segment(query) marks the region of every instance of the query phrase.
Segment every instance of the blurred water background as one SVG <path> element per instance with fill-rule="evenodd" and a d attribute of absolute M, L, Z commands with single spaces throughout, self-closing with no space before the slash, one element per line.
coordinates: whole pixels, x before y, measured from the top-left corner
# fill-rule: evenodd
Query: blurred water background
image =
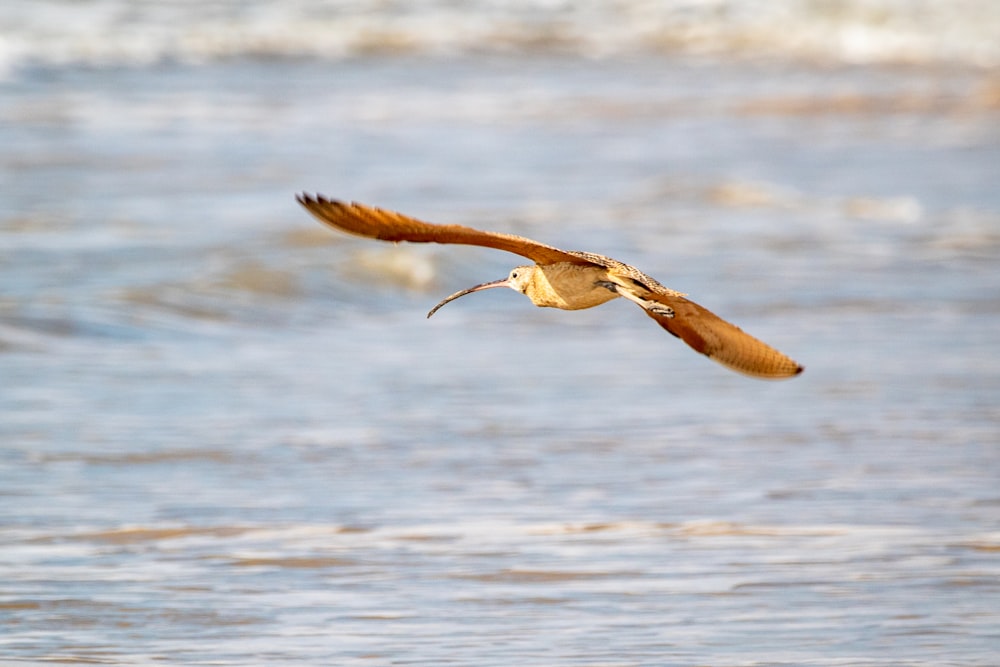
<path fill-rule="evenodd" d="M 1000 639 L 1000 4 L 990 0 L 492 2 L 6 0 L 0 8 L 0 655 L 4 664 L 379 665 L 997 665 Z M 465 298 L 425 321 L 426 310 L 451 291 L 504 276 L 519 258 L 473 248 L 394 246 L 341 236 L 316 224 L 292 199 L 301 190 L 383 206 L 424 218 L 523 234 L 561 247 L 600 252 L 633 264 L 805 363 L 805 375 L 782 384 L 748 380 L 697 356 L 624 301 L 577 313 L 537 309 L 514 292 L 497 290 Z"/>

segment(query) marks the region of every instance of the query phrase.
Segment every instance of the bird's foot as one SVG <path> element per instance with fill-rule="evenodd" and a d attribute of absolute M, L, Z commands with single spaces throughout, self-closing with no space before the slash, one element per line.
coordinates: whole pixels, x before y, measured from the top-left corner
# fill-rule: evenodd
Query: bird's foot
<path fill-rule="evenodd" d="M 674 309 L 668 306 L 654 302 L 646 302 L 652 304 L 646 307 L 647 311 L 655 315 L 656 315 L 668 318 L 672 318 L 676 315 Z"/>

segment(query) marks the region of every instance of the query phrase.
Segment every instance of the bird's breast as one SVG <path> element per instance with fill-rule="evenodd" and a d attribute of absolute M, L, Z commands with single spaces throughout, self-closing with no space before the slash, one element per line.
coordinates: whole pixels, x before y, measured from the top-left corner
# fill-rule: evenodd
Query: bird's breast
<path fill-rule="evenodd" d="M 601 267 L 563 262 L 537 266 L 525 293 L 537 307 L 552 307 L 569 310 L 584 309 L 597 306 L 617 297 L 615 293 L 596 283 L 607 280 L 607 271 Z"/>

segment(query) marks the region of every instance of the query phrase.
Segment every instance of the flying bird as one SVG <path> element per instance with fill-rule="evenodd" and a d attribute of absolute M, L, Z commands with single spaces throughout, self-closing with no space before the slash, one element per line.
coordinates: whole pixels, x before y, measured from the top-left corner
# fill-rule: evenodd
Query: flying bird
<path fill-rule="evenodd" d="M 746 333 L 678 292 L 668 288 L 634 267 L 605 256 L 587 252 L 563 250 L 517 235 L 479 230 L 461 225 L 432 224 L 391 211 L 356 203 L 348 203 L 303 193 L 296 196 L 297 201 L 322 222 L 344 232 L 384 241 L 475 245 L 507 251 L 530 259 L 534 264 L 514 267 L 506 278 L 477 285 L 448 296 L 428 312 L 428 318 L 444 305 L 464 295 L 491 288 L 507 287 L 526 295 L 536 306 L 575 310 L 593 307 L 619 297 L 632 301 L 663 328 L 701 354 L 739 373 L 763 379 L 783 379 L 800 374 L 804 368 L 789 357 Z"/>

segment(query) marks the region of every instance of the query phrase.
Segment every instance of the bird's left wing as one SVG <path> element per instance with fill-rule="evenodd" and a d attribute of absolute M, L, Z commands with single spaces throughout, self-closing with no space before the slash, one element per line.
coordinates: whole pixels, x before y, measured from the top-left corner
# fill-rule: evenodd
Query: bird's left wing
<path fill-rule="evenodd" d="M 752 336 L 698 304 L 682 296 L 655 293 L 645 298 L 668 307 L 668 312 L 660 308 L 643 306 L 644 311 L 662 327 L 675 336 L 681 339 L 694 350 L 733 370 L 750 376 L 767 379 L 780 379 L 792 377 L 801 373 L 804 368 L 788 356 Z"/>
<path fill-rule="evenodd" d="M 578 253 L 608 268 L 609 279 L 617 285 L 617 293 L 636 303 L 665 330 L 684 341 L 692 349 L 733 370 L 750 376 L 767 379 L 778 379 L 792 377 L 802 372 L 803 367 L 786 355 L 757 339 L 700 305 L 686 298 L 684 294 L 666 287 L 634 267 L 611 259 L 587 253 Z"/>
<path fill-rule="evenodd" d="M 593 263 L 578 253 L 571 253 L 516 235 L 485 231 L 459 225 L 446 225 L 429 223 L 391 211 L 356 203 L 348 203 L 303 193 L 296 196 L 297 201 L 318 219 L 331 227 L 353 234 L 386 241 L 430 242 L 446 244 L 460 244 L 487 247 L 507 251 L 527 258 L 539 264 L 566 262 L 578 264 Z"/>

